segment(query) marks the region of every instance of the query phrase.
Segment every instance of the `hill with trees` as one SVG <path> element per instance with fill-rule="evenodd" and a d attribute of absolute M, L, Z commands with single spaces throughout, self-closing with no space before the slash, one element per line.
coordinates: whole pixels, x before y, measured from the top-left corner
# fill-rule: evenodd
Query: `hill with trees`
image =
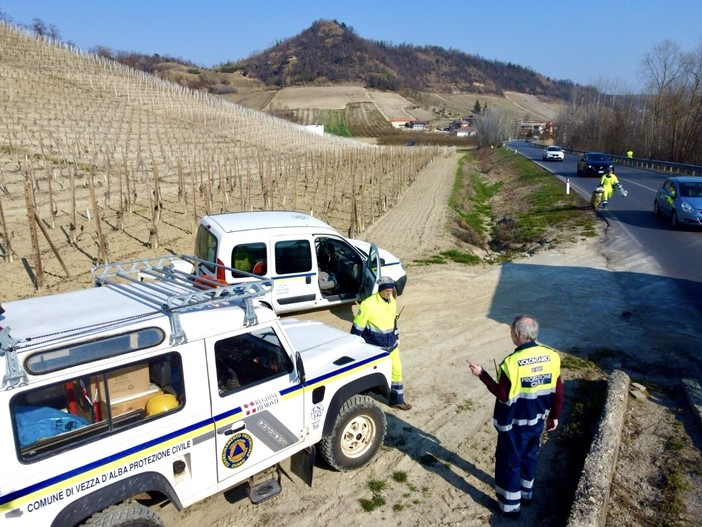
<path fill-rule="evenodd" d="M 522 66 L 487 59 L 455 50 L 447 50 L 437 46 L 418 47 L 406 44 L 396 45 L 368 40 L 358 36 L 352 28 L 336 21 L 319 20 L 298 35 L 280 42 L 269 49 L 223 67 L 229 70 L 239 70 L 246 76 L 261 80 L 265 85 L 279 88 L 289 86 L 330 83 L 357 83 L 368 88 L 393 91 L 449 93 L 457 91 L 481 94 L 502 94 L 504 90 L 568 100 L 577 86 L 570 81 L 553 80 Z"/>
<path fill-rule="evenodd" d="M 378 92 L 395 92 L 408 100 L 408 105 L 433 116 L 429 118 L 437 127 L 475 111 L 480 100 L 482 117 L 503 122 L 495 130 L 495 136 L 482 144 L 492 144 L 513 135 L 514 119 L 556 120 L 557 124 L 554 140 L 570 148 L 620 152 L 633 149 L 637 156 L 693 164 L 702 164 L 701 132 L 702 127 L 702 46 L 687 52 L 668 39 L 658 44 L 642 56 L 641 71 L 645 81 L 643 93 L 625 93 L 616 87 L 581 86 L 566 80 L 553 80 L 522 66 L 482 58 L 478 56 L 434 46 L 395 45 L 363 39 L 351 27 L 337 21 L 319 20 L 298 35 L 279 42 L 269 49 L 239 61 L 208 69 L 178 58 L 111 50 L 101 45 L 90 50 L 100 57 L 110 59 L 192 89 L 220 96 L 226 100 L 301 123 L 297 110 L 281 112 L 274 100 L 282 88 L 354 85 Z M 59 28 L 35 18 L 26 29 L 40 37 L 60 40 Z M 0 9 L 0 20 L 8 23 L 8 16 Z M 521 105 L 525 96 L 537 104 Z M 332 115 L 331 122 L 339 120 L 338 115 Z"/>

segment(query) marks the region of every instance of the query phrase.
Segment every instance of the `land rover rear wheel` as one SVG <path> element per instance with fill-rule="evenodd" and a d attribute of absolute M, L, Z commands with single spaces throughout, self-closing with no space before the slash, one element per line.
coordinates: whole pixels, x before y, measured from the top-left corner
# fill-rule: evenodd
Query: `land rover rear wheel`
<path fill-rule="evenodd" d="M 374 456 L 382 444 L 386 433 L 386 420 L 385 415 L 372 398 L 364 395 L 355 395 L 347 400 L 343 405 L 340 410 L 331 433 L 320 442 L 320 453 L 323 459 L 332 467 L 342 472 L 359 468 L 369 462 Z"/>
<path fill-rule="evenodd" d="M 95 514 L 85 522 L 85 526 L 98 527 L 164 527 L 164 524 L 155 512 L 144 506 L 135 502 L 125 502 L 120 504 L 111 506 Z"/>

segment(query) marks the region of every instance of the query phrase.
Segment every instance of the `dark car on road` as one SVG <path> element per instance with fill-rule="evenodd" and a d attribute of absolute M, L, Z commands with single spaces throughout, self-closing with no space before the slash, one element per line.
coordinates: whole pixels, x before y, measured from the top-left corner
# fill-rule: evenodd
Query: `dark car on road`
<path fill-rule="evenodd" d="M 587 152 L 582 155 L 577 164 L 577 176 L 601 176 L 607 173 L 608 168 L 614 168 L 614 165 L 610 158 L 604 153 L 592 152 Z"/>
<path fill-rule="evenodd" d="M 653 206 L 653 211 L 656 216 L 664 215 L 668 217 L 672 226 L 678 228 L 684 225 L 702 227 L 702 178 L 694 176 L 669 177 L 657 191 Z"/>

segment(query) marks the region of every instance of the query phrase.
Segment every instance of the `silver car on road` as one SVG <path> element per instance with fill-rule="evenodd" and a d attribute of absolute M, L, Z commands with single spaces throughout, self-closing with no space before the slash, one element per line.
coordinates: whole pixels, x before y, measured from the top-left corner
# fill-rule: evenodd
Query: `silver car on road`
<path fill-rule="evenodd" d="M 702 178 L 693 176 L 669 177 L 657 191 L 653 206 L 653 211 L 656 216 L 664 215 L 668 217 L 672 226 L 677 229 L 683 226 L 691 226 L 702 227 Z"/>

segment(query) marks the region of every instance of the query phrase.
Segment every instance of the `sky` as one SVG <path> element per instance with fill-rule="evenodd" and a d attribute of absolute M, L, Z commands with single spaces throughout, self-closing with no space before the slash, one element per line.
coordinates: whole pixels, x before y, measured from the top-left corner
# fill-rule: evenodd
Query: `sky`
<path fill-rule="evenodd" d="M 639 71 L 642 59 L 667 38 L 688 53 L 702 48 L 702 0 L 557 0 L 546 2 L 503 0 L 250 0 L 243 2 L 229 0 L 0 0 L 0 11 L 15 24 L 30 25 L 34 17 L 57 27 L 62 40 L 87 50 L 99 45 L 113 50 L 163 55 L 183 59 L 208 68 L 247 57 L 297 35 L 321 19 L 333 19 L 352 27 L 361 38 L 398 45 L 437 46 L 525 67 L 556 80 L 565 80 L 615 91 L 637 90 L 644 84 Z"/>

